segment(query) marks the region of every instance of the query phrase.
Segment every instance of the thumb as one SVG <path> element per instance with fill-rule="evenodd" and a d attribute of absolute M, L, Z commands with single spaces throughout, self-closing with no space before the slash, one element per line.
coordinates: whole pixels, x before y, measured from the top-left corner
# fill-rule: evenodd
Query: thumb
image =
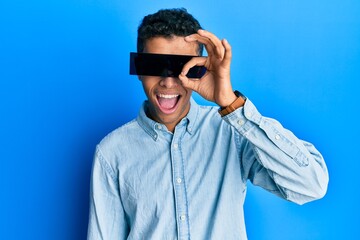
<path fill-rule="evenodd" d="M 186 88 L 193 90 L 197 92 L 200 82 L 200 80 L 198 79 L 190 79 L 183 73 L 185 72 L 181 72 L 181 75 L 180 73 L 179 78 L 183 86 Z"/>

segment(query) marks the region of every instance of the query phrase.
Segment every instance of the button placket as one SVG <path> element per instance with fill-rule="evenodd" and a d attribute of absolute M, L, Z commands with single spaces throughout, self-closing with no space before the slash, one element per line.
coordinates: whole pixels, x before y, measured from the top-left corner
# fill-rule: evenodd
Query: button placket
<path fill-rule="evenodd" d="M 187 214 L 188 210 L 187 206 L 187 202 L 186 188 L 184 178 L 184 163 L 182 158 L 181 149 L 181 139 L 177 137 L 182 135 L 186 128 L 177 128 L 173 137 L 171 145 L 171 156 L 173 171 L 173 184 L 176 209 L 176 215 L 177 221 L 176 219 L 178 230 L 178 238 L 180 239 L 185 238 L 183 239 L 188 239 L 189 235 L 189 227 Z"/>

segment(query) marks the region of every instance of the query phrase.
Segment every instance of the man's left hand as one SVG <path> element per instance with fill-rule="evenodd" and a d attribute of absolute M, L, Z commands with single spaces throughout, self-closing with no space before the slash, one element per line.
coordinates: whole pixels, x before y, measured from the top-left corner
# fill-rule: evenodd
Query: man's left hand
<path fill-rule="evenodd" d="M 214 102 L 220 106 L 225 107 L 229 105 L 237 98 L 232 89 L 230 78 L 230 66 L 232 55 L 230 44 L 225 39 L 221 40 L 213 34 L 204 30 L 200 30 L 196 33 L 185 37 L 185 41 L 190 42 L 198 41 L 204 45 L 208 54 L 208 57 L 195 57 L 185 64 L 179 77 L 184 87 L 194 90 L 207 100 Z M 185 76 L 191 68 L 195 66 L 205 66 L 208 70 L 201 79 L 190 79 Z"/>

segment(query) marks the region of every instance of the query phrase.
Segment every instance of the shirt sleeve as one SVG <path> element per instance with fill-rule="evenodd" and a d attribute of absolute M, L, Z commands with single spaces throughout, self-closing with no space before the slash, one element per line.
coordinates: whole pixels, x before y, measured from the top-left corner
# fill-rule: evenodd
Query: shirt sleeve
<path fill-rule="evenodd" d="M 239 134 L 244 137 L 237 142 L 242 149 L 242 162 L 244 171 L 244 175 L 250 179 L 254 185 L 258 185 L 288 200 L 299 204 L 303 204 L 310 201 L 321 198 L 325 195 L 329 179 L 326 165 L 322 156 L 316 148 L 311 143 L 300 140 L 293 133 L 286 129 L 277 121 L 273 119 L 264 117 L 259 113 L 253 103 L 248 99 L 244 106 L 229 114 L 222 118 L 235 128 Z"/>
<path fill-rule="evenodd" d="M 120 197 L 118 179 L 112 168 L 103 157 L 99 148 L 97 148 L 93 163 L 90 193 L 90 206 L 89 217 L 88 234 L 87 239 L 92 240 L 127 239 L 129 229 L 126 221 L 125 214 Z"/>

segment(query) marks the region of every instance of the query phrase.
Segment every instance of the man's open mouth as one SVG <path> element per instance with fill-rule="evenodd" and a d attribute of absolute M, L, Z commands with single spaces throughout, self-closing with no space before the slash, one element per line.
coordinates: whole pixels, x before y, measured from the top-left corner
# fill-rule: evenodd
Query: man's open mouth
<path fill-rule="evenodd" d="M 166 114 L 170 114 L 174 112 L 176 110 L 177 106 L 178 103 L 181 96 L 177 94 L 158 94 L 156 95 L 159 107 L 162 112 Z"/>

